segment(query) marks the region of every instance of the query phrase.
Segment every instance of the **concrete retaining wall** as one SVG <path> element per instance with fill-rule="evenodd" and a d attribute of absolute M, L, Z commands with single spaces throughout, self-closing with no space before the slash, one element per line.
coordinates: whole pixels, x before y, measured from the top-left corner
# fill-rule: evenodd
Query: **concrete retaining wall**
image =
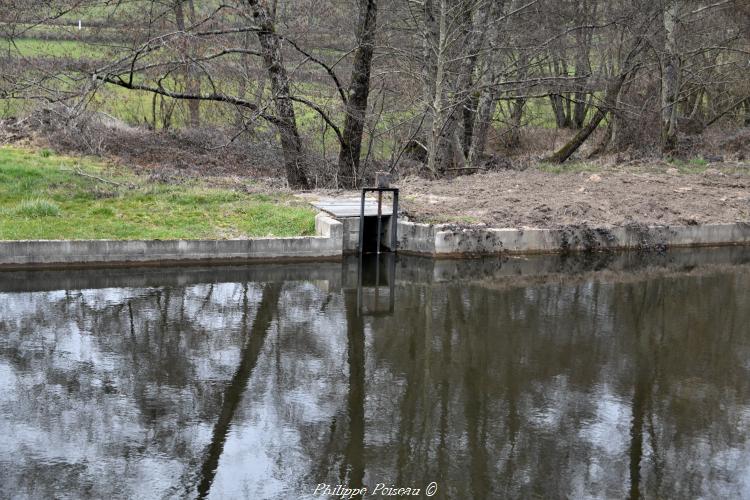
<path fill-rule="evenodd" d="M 161 263 L 178 262 L 214 262 L 247 261 L 263 259 L 301 259 L 340 258 L 342 254 L 343 227 L 341 223 L 320 213 L 316 218 L 316 232 L 320 236 L 283 238 L 256 238 L 240 240 L 91 240 L 63 241 L 44 240 L 24 241 L 0 241 L 0 266 L 6 267 L 36 265 L 59 265 L 109 263 L 127 264 L 157 262 Z"/>
<path fill-rule="evenodd" d="M 721 224 L 692 226 L 640 226 L 636 225 L 603 229 L 594 229 L 586 227 L 570 227 L 562 229 L 524 229 L 456 228 L 449 225 L 429 225 L 399 221 L 399 251 L 436 256 L 470 256 L 474 255 L 556 253 L 605 250 L 662 249 L 670 247 L 690 247 L 750 244 L 750 223 Z"/>
<path fill-rule="evenodd" d="M 240 240 L 209 240 L 133 241 L 105 240 L 75 241 L 0 241 L 0 267 L 48 266 L 98 264 L 115 264 L 128 265 L 154 263 L 165 264 L 169 263 L 206 262 L 216 263 L 236 261 L 337 258 L 357 250 L 359 223 L 358 217 L 345 218 L 340 221 L 322 213 L 317 215 L 315 225 L 318 236 L 286 238 L 255 238 Z M 750 244 L 750 223 L 721 224 L 693 226 L 630 226 L 605 229 L 593 229 L 586 227 L 569 227 L 561 229 L 524 229 L 460 228 L 447 224 L 439 225 L 420 224 L 399 220 L 398 225 L 399 252 L 438 257 L 465 257 L 500 254 L 560 253 L 605 250 L 656 249 Z M 391 227 L 386 225 L 385 241 L 389 243 Z"/>
<path fill-rule="evenodd" d="M 437 253 L 436 248 L 436 233 L 445 226 L 421 224 L 398 220 L 398 231 L 397 238 L 399 251 L 402 251 L 416 254 L 433 255 Z"/>
<path fill-rule="evenodd" d="M 359 217 L 346 217 L 337 219 L 343 224 L 343 244 L 342 244 L 344 253 L 354 253 L 358 250 L 359 236 Z"/>

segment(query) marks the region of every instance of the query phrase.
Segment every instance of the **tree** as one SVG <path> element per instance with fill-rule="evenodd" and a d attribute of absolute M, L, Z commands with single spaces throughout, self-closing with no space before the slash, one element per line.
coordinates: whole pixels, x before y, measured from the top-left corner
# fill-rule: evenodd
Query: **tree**
<path fill-rule="evenodd" d="M 200 94 L 200 78 L 195 74 L 195 69 L 191 61 L 196 57 L 193 48 L 193 44 L 186 36 L 181 39 L 182 45 L 182 54 L 185 60 L 184 79 L 185 91 L 190 94 Z M 187 100 L 189 112 L 189 122 L 191 127 L 200 127 L 200 99 Z M 175 0 L 174 8 L 177 27 L 181 32 L 185 32 L 186 26 L 184 8 L 185 0 Z M 190 23 L 195 25 L 196 19 L 194 0 L 188 0 L 187 3 L 189 14 Z"/>
<path fill-rule="evenodd" d="M 302 144 L 297 126 L 295 112 L 290 96 L 289 78 L 284 63 L 280 37 L 276 34 L 272 11 L 269 7 L 266 0 L 247 0 L 249 6 L 258 28 L 257 33 L 261 48 L 261 52 L 269 77 L 274 102 L 276 109 L 277 122 L 285 165 L 287 179 L 291 187 L 298 188 L 310 188 L 303 159 Z"/>
<path fill-rule="evenodd" d="M 358 178 L 363 135 L 370 89 L 370 75 L 374 51 L 377 15 L 377 0 L 359 0 L 359 19 L 357 31 L 357 46 L 354 57 L 351 79 L 345 102 L 345 122 L 341 139 L 338 163 L 338 181 L 340 186 L 355 187 Z"/>
<path fill-rule="evenodd" d="M 582 128 L 565 144 L 557 151 L 548 157 L 547 161 L 558 163 L 563 163 L 580 148 L 582 144 L 586 141 L 608 115 L 617 109 L 620 93 L 626 80 L 633 75 L 639 65 L 639 58 L 644 48 L 646 39 L 650 28 L 650 17 L 647 12 L 642 18 L 638 19 L 633 27 L 634 35 L 629 43 L 629 47 L 619 69 L 608 79 L 601 102 L 594 104 L 596 111 L 586 125 Z"/>
<path fill-rule="evenodd" d="M 675 151 L 677 144 L 677 102 L 680 84 L 680 58 L 677 43 L 677 24 L 679 17 L 679 7 L 681 2 L 678 0 L 666 1 L 663 9 L 664 47 L 661 63 L 661 140 L 663 153 L 671 153 Z"/>

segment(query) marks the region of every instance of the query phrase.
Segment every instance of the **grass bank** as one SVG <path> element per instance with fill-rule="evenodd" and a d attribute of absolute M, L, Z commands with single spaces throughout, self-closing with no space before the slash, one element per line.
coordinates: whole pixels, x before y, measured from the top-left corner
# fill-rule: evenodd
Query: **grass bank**
<path fill-rule="evenodd" d="M 47 150 L 35 151 L 12 147 L 0 147 L 0 240 L 49 239 L 223 239 L 259 236 L 298 236 L 314 234 L 314 211 L 284 194 L 250 194 L 228 189 L 213 187 L 199 181 L 186 181 L 178 185 L 157 183 L 128 169 L 105 164 L 94 159 L 59 156 Z"/>

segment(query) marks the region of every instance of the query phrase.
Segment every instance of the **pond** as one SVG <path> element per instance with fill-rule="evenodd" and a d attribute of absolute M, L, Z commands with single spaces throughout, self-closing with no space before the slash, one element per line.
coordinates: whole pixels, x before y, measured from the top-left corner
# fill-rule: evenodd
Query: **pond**
<path fill-rule="evenodd" d="M 43 498 L 343 498 L 349 489 L 368 488 L 364 498 L 386 498 L 389 494 L 434 493 L 434 498 L 750 497 L 750 249 L 725 248 L 654 255 L 638 254 L 439 261 L 400 256 L 397 260 L 335 262 L 228 267 L 1 272 L 0 277 L 0 497 Z"/>

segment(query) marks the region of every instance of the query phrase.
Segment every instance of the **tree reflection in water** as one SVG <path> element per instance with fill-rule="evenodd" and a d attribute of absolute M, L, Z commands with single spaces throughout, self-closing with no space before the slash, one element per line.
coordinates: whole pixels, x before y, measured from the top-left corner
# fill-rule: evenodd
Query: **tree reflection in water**
<path fill-rule="evenodd" d="M 0 294 L 0 478 L 3 496 L 28 496 L 277 498 L 311 496 L 317 483 L 374 487 L 377 483 L 424 488 L 432 480 L 440 485 L 436 498 L 561 497 L 750 497 L 750 382 L 750 308 L 750 270 L 745 266 L 619 274 L 605 271 L 526 281 L 485 275 L 434 282 L 418 261 L 400 267 L 392 314 L 362 315 L 361 304 L 372 291 L 356 289 L 333 267 L 309 281 L 310 267 L 292 266 L 276 277 L 238 280 L 238 271 L 225 270 L 190 285 L 191 270 L 162 271 L 168 284 L 119 285 L 54 291 L 7 291 Z"/>

